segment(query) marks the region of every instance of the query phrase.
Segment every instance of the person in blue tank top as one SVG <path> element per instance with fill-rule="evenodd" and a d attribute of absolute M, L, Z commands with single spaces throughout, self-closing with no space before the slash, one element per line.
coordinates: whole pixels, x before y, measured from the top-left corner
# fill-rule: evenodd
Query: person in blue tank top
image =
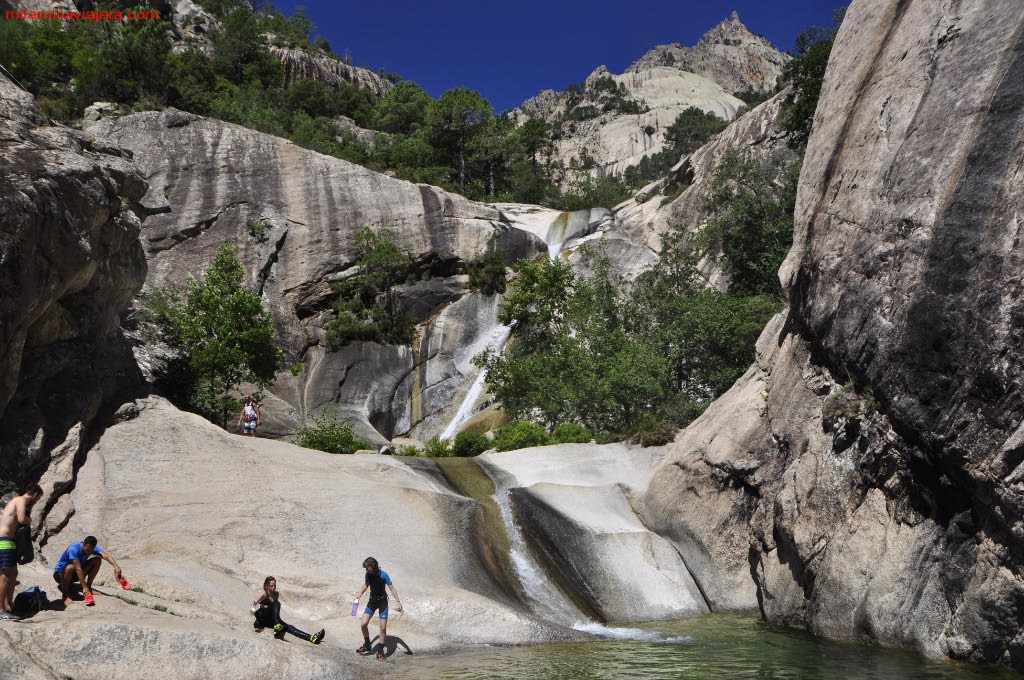
<path fill-rule="evenodd" d="M 367 557 L 362 564 L 365 570 L 364 583 L 354 599 L 358 600 L 366 590 L 370 589 L 370 596 L 360 621 L 361 630 L 364 640 L 363 645 L 356 650 L 360 654 L 369 654 L 373 648 L 369 635 L 368 627 L 374 612 L 378 612 L 380 624 L 380 634 L 378 651 L 376 655 L 378 659 L 384 660 L 387 654 L 386 639 L 386 630 L 389 613 L 389 603 L 386 589 L 390 590 L 396 601 L 396 611 L 401 612 L 402 608 L 401 601 L 389 575 L 379 567 L 378 561 L 372 557 Z"/>

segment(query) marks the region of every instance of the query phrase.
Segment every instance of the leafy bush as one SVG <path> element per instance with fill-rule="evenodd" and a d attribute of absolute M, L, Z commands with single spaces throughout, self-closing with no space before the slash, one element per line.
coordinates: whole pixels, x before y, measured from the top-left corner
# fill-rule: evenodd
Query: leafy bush
<path fill-rule="evenodd" d="M 679 428 L 667 421 L 650 420 L 636 434 L 635 439 L 642 447 L 657 446 L 662 446 L 670 443 L 674 440 Z"/>
<path fill-rule="evenodd" d="M 374 341 L 387 344 L 402 344 L 410 341 L 415 324 L 400 306 L 396 286 L 407 278 L 411 262 L 408 254 L 396 245 L 394 235 L 388 230 L 375 231 L 366 227 L 355 237 L 356 274 L 333 286 L 340 295 L 334 304 L 338 317 L 325 325 L 328 342 L 333 349 L 352 341 Z"/>
<path fill-rule="evenodd" d="M 247 225 L 249 233 L 257 242 L 262 243 L 266 242 L 269 238 L 270 233 L 272 226 L 270 223 L 262 219 L 254 219 L 248 221 Z"/>
<path fill-rule="evenodd" d="M 712 217 L 699 235 L 698 244 L 708 256 L 717 257 L 722 268 L 729 276 L 730 293 L 745 295 L 782 295 L 777 273 L 792 244 L 793 217 L 800 162 L 786 164 L 783 160 L 765 161 L 742 156 L 737 152 L 727 152 L 715 167 L 708 185 L 709 193 L 702 206 Z"/>
<path fill-rule="evenodd" d="M 296 435 L 296 442 L 299 446 L 337 454 L 350 454 L 358 450 L 375 448 L 372 444 L 355 436 L 352 426 L 348 423 L 342 423 L 337 420 L 336 413 L 325 410 L 313 417 L 313 425 L 298 428 Z"/>
<path fill-rule="evenodd" d="M 550 439 L 546 431 L 542 426 L 526 421 L 516 421 L 500 427 L 494 433 L 493 446 L 501 451 L 506 451 L 550 444 Z"/>
<path fill-rule="evenodd" d="M 423 451 L 418 447 L 412 444 L 402 445 L 404 446 L 399 447 L 397 454 L 403 456 L 417 457 L 423 455 Z"/>
<path fill-rule="evenodd" d="M 593 437 L 590 431 L 583 426 L 575 423 L 568 423 L 557 426 L 552 432 L 551 437 L 552 441 L 556 443 L 588 443 Z"/>
<path fill-rule="evenodd" d="M 436 435 L 426 443 L 422 453 L 427 457 L 449 457 L 453 455 L 451 444 L 448 440 L 444 439 Z"/>
<path fill-rule="evenodd" d="M 490 439 L 482 433 L 469 432 L 465 431 L 456 435 L 451 447 L 453 455 L 461 457 L 477 456 L 493 446 Z"/>

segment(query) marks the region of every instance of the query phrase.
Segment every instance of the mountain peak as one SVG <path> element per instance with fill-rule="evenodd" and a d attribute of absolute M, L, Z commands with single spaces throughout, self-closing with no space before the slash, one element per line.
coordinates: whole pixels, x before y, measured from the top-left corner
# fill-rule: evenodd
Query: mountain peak
<path fill-rule="evenodd" d="M 729 45 L 734 46 L 738 45 L 767 43 L 766 39 L 756 36 L 741 22 L 738 12 L 734 10 L 728 18 L 724 19 L 702 36 L 697 45 Z"/>

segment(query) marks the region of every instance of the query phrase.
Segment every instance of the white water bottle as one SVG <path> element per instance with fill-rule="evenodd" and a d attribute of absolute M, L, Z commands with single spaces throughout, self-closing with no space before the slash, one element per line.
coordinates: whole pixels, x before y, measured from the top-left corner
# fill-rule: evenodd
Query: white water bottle
<path fill-rule="evenodd" d="M 358 611 L 359 605 L 359 599 L 354 599 L 352 602 L 352 607 L 351 616 L 354 617 L 356 616 Z"/>

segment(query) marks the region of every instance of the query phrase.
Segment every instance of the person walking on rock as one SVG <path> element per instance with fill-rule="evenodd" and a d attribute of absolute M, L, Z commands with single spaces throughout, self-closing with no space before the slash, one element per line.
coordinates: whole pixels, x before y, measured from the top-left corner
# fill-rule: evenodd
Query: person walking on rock
<path fill-rule="evenodd" d="M 85 605 L 90 606 L 95 604 L 92 584 L 101 567 L 101 561 L 106 561 L 113 567 L 115 579 L 121 582 L 123 578 L 121 569 L 114 557 L 100 548 L 95 537 L 90 535 L 78 543 L 74 543 L 66 548 L 54 567 L 53 578 L 58 585 L 65 605 L 70 602 L 73 583 L 77 580 L 82 586 Z"/>
<path fill-rule="evenodd" d="M 256 632 L 261 632 L 266 626 L 273 629 L 275 639 L 283 639 L 286 632 L 314 644 L 319 644 L 325 636 L 325 630 L 323 629 L 311 635 L 283 621 L 280 617 L 280 609 L 281 605 L 275 577 L 267 576 L 264 582 L 263 588 L 252 603 L 252 610 L 255 616 L 253 627 Z"/>
<path fill-rule="evenodd" d="M 246 395 L 244 405 L 240 414 L 237 426 L 242 429 L 243 434 L 254 436 L 257 428 L 261 423 L 259 407 L 251 395 Z"/>
<path fill-rule="evenodd" d="M 369 654 L 373 648 L 370 640 L 368 626 L 375 610 L 379 613 L 380 631 L 379 645 L 376 657 L 382 660 L 386 658 L 386 630 L 389 613 L 388 598 L 386 588 L 390 590 L 396 601 L 396 611 L 401 612 L 402 608 L 401 601 L 389 575 L 379 567 L 378 561 L 372 557 L 367 557 L 362 565 L 365 570 L 364 581 L 362 588 L 356 595 L 354 599 L 359 600 L 364 592 L 370 588 L 370 596 L 360 621 L 361 630 L 364 640 L 363 645 L 356 650 L 360 654 Z"/>
<path fill-rule="evenodd" d="M 18 573 L 17 547 L 15 541 L 15 535 L 19 527 L 31 525 L 30 514 L 32 507 L 43 495 L 43 489 L 37 484 L 31 484 L 18 492 L 16 496 L 7 503 L 0 515 L 0 620 L 19 620 L 19 617 L 12 612 L 14 592 Z"/>

